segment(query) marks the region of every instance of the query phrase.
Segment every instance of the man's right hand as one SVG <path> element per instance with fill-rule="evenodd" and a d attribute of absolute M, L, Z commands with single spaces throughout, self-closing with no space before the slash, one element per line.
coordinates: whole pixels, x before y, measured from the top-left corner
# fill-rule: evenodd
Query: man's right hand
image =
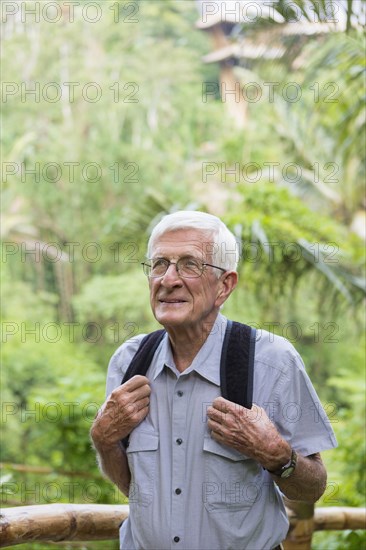
<path fill-rule="evenodd" d="M 99 410 L 93 423 L 90 433 L 96 450 L 114 447 L 124 438 L 129 435 L 134 428 L 145 418 L 149 410 L 149 398 L 151 391 L 148 378 L 140 375 L 135 375 L 129 380 L 114 390 L 113 391 Z"/>

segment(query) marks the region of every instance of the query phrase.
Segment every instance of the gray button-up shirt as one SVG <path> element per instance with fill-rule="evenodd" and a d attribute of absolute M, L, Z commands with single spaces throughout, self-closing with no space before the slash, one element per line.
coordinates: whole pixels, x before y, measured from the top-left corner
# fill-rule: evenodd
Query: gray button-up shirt
<path fill-rule="evenodd" d="M 270 475 L 256 462 L 236 450 L 220 444 L 213 440 L 207 427 L 206 409 L 220 393 L 220 356 L 227 320 L 219 313 L 210 334 L 189 368 L 181 373 L 176 369 L 167 334 L 157 349 L 147 375 L 151 384 L 150 410 L 148 415 L 131 433 L 127 453 L 131 476 L 129 499 L 130 515 L 120 529 L 120 548 L 126 550 L 154 549 L 215 550 L 265 550 L 273 548 L 285 538 L 289 526 L 280 492 Z M 332 428 L 305 370 L 300 356 L 288 341 L 269 332 L 258 330 L 256 343 L 253 402 L 264 408 L 282 435 L 293 448 L 305 456 L 335 447 L 336 442 Z M 143 337 L 139 335 L 118 348 L 110 362 L 107 380 L 107 395 L 120 384 L 124 374 Z"/>

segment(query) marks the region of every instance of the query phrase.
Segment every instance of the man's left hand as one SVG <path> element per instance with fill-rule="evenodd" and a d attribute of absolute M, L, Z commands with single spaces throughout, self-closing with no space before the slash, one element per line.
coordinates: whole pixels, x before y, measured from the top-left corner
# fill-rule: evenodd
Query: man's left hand
<path fill-rule="evenodd" d="M 290 460 L 291 454 L 291 447 L 281 436 L 263 408 L 253 404 L 252 409 L 247 409 L 222 397 L 217 397 L 207 410 L 208 424 L 212 438 L 218 442 L 233 448 L 258 462 L 265 468 L 269 470 L 275 470 Z"/>

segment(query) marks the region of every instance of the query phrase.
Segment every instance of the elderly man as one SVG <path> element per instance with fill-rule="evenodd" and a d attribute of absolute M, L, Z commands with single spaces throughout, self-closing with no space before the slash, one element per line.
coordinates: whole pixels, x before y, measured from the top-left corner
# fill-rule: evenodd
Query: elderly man
<path fill-rule="evenodd" d="M 92 426 L 91 434 L 102 471 L 129 497 L 130 515 L 120 528 L 121 549 L 262 550 L 279 548 L 289 529 L 281 494 L 291 499 L 315 502 L 326 488 L 326 472 L 319 453 L 336 446 L 334 435 L 299 355 L 288 341 L 260 329 L 256 335 L 253 381 L 253 407 L 246 408 L 223 397 L 221 389 L 220 362 L 227 320 L 219 310 L 236 287 L 238 279 L 236 268 L 238 257 L 236 239 L 219 218 L 202 212 L 181 211 L 165 216 L 153 230 L 148 245 L 148 259 L 142 264 L 149 283 L 151 307 L 155 317 L 166 331 L 151 359 L 145 376 L 138 374 L 120 384 L 145 335 L 140 335 L 122 345 L 111 358 L 107 380 L 107 397 Z"/>

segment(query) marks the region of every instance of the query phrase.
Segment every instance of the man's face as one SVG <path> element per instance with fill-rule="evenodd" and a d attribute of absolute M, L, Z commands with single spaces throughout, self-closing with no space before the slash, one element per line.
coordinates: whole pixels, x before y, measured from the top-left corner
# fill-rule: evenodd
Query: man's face
<path fill-rule="evenodd" d="M 217 315 L 220 305 L 226 300 L 220 299 L 222 292 L 222 277 L 218 278 L 216 270 L 210 267 L 205 268 L 201 277 L 193 278 L 183 278 L 178 275 L 175 265 L 170 265 L 166 273 L 163 277 L 149 279 L 151 308 L 157 321 L 166 327 L 188 327 L 202 328 L 205 323 L 213 323 Z M 212 248 L 212 241 L 206 232 L 193 229 L 166 232 L 156 242 L 152 251 L 152 258 L 164 258 L 175 263 L 179 259 L 188 256 L 203 262 L 213 263 L 209 252 Z"/>

